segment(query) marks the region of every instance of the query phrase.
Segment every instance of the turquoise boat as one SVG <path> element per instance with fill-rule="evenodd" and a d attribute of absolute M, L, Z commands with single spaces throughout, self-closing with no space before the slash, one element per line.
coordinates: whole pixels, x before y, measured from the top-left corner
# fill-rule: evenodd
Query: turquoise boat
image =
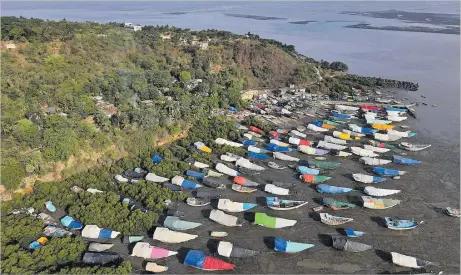
<path fill-rule="evenodd" d="M 401 220 L 393 219 L 389 217 L 385 217 L 386 224 L 389 229 L 398 230 L 408 230 L 416 228 L 418 225 L 423 223 L 423 221 L 419 222 L 419 223 L 414 220 L 415 219 L 407 220 Z"/>
<path fill-rule="evenodd" d="M 310 248 L 314 247 L 314 244 L 302 243 L 288 241 L 282 238 L 275 238 L 274 243 L 274 250 L 278 252 L 295 253 L 303 251 Z"/>
<path fill-rule="evenodd" d="M 201 223 L 192 222 L 188 221 L 181 220 L 177 217 L 173 216 L 169 216 L 167 217 L 166 217 L 163 224 L 166 227 L 173 230 L 182 231 L 192 229 L 197 227 L 201 225 Z"/>

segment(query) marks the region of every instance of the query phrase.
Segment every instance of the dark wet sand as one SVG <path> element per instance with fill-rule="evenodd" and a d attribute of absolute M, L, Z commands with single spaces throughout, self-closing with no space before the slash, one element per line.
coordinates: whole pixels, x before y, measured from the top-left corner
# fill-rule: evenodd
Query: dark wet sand
<path fill-rule="evenodd" d="M 400 180 L 390 180 L 374 185 L 381 188 L 401 189 L 402 193 L 390 197 L 402 200 L 401 204 L 386 210 L 372 210 L 363 208 L 335 211 L 328 209 L 320 211 L 355 219 L 344 226 L 361 231 L 365 231 L 367 235 L 353 240 L 375 246 L 375 250 L 358 253 L 353 253 L 338 251 L 330 247 L 323 241 L 325 236 L 337 234 L 343 226 L 329 226 L 317 221 L 317 214 L 311 210 L 317 205 L 315 198 L 330 197 L 344 201 L 353 201 L 364 194 L 360 190 L 343 195 L 321 195 L 314 190 L 312 185 L 303 183 L 295 177 L 296 173 L 292 169 L 278 170 L 268 169 L 257 176 L 248 178 L 263 184 L 277 180 L 297 183 L 295 189 L 298 193 L 286 198 L 309 201 L 307 205 L 298 209 L 289 211 L 276 211 L 264 207 L 264 197 L 270 195 L 262 191 L 249 194 L 241 194 L 229 189 L 222 191 L 222 197 L 241 202 L 257 202 L 261 205 L 252 210 L 266 213 L 269 215 L 299 220 L 294 227 L 283 229 L 271 229 L 249 224 L 236 228 L 225 227 L 206 218 L 212 206 L 192 207 L 181 202 L 179 209 L 188 213 L 183 219 L 204 223 L 198 228 L 187 233 L 200 235 L 197 239 L 181 244 L 165 244 L 152 240 L 152 232 L 143 240 L 152 244 L 172 250 L 179 250 L 179 255 L 154 262 L 169 266 L 169 273 L 182 274 L 207 272 L 185 266 L 181 263 L 187 249 L 196 249 L 211 253 L 207 244 L 210 240 L 209 231 L 226 231 L 230 235 L 224 239 L 235 245 L 265 252 L 261 255 L 246 259 L 228 259 L 217 256 L 236 265 L 235 270 L 226 273 L 237 273 L 254 274 L 259 273 L 298 274 L 333 273 L 337 274 L 356 273 L 409 273 L 411 269 L 397 266 L 390 262 L 383 251 L 400 253 L 434 262 L 425 271 L 442 271 L 446 274 L 459 273 L 460 219 L 447 216 L 442 212 L 446 206 L 459 207 L 459 140 L 448 143 L 439 143 L 427 136 L 418 135 L 409 140 L 414 143 L 432 143 L 431 148 L 418 152 L 408 152 L 408 157 L 421 160 L 423 164 L 415 166 L 401 166 L 390 164 L 385 167 L 409 171 Z M 342 167 L 325 173 L 334 177 L 327 184 L 360 189 L 367 185 L 350 180 L 350 173 L 366 173 L 369 168 L 359 163 L 357 156 L 343 157 L 328 156 L 328 161 L 341 161 Z M 292 255 L 272 252 L 264 242 L 264 237 L 282 237 L 293 241 L 313 243 L 315 247 L 306 251 Z M 426 222 L 411 231 L 396 231 L 385 228 L 381 219 L 386 216 L 405 219 L 413 218 Z M 146 260 L 129 256 L 130 249 L 118 239 L 113 241 L 116 245 L 110 250 L 117 252 L 133 263 L 133 272 L 142 273 Z M 410 118 L 405 122 L 398 123 L 408 125 L 417 132 L 418 120 Z M 297 152 L 288 154 L 304 159 L 312 158 Z M 307 136 L 309 140 L 323 139 L 323 134 Z M 417 112 L 430 111 L 431 107 L 417 108 Z M 231 179 L 222 178 L 221 182 L 231 184 Z M 383 158 L 390 158 L 393 153 L 384 153 Z M 234 213 L 234 215 L 244 218 L 244 213 Z M 364 140 L 350 144 L 364 144 Z M 294 123 L 307 120 L 292 121 Z"/>

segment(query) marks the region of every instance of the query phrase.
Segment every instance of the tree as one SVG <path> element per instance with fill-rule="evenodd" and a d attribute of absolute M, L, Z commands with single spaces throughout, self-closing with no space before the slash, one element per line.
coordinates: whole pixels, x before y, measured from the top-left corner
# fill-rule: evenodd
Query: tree
<path fill-rule="evenodd" d="M 348 70 L 348 66 L 344 63 L 337 61 L 330 63 L 330 68 L 333 70 L 347 72 Z"/>
<path fill-rule="evenodd" d="M 181 71 L 179 77 L 181 82 L 186 83 L 190 82 L 191 78 L 191 73 L 187 71 Z"/>
<path fill-rule="evenodd" d="M 24 169 L 20 163 L 18 159 L 12 158 L 4 158 L 3 160 L 2 158 L 1 171 L 1 184 L 3 184 L 4 185 L 6 189 L 11 190 L 16 189 L 20 184 L 22 179 L 25 175 L 25 173 Z"/>
<path fill-rule="evenodd" d="M 40 135 L 38 126 L 33 123 L 30 120 L 26 119 L 22 119 L 17 121 L 15 125 L 13 126 L 12 133 L 15 138 L 20 142 L 22 142 L 27 146 L 34 147 L 38 145 L 40 141 Z"/>

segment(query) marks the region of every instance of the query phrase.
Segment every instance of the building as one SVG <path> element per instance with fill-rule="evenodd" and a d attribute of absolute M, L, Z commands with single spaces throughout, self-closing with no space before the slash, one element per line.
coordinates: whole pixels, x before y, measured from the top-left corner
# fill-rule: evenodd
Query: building
<path fill-rule="evenodd" d="M 170 40 L 171 38 L 171 34 L 170 33 L 166 33 L 164 34 L 160 34 L 160 36 L 162 39 L 163 40 Z"/>
<path fill-rule="evenodd" d="M 142 26 L 140 25 L 135 25 L 129 22 L 125 22 L 124 25 L 125 28 L 132 29 L 134 31 L 138 31 L 142 30 Z"/>
<path fill-rule="evenodd" d="M 247 90 L 241 91 L 241 99 L 246 100 L 251 100 L 256 96 L 258 96 L 266 93 L 266 91 L 264 90 L 252 89 Z"/>

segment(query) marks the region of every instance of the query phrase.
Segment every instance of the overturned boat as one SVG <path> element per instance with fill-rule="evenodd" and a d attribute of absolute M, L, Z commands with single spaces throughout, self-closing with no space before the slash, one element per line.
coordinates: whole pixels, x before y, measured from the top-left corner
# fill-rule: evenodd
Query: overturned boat
<path fill-rule="evenodd" d="M 251 209 L 257 206 L 257 204 L 251 203 L 245 203 L 235 202 L 229 199 L 219 199 L 218 204 L 218 209 L 228 212 L 236 213 L 237 212 L 243 212 Z"/>
<path fill-rule="evenodd" d="M 196 250 L 190 250 L 187 254 L 184 260 L 184 266 L 190 266 L 194 267 L 198 269 L 209 271 L 227 270 L 231 270 L 234 268 L 234 264 L 228 263 L 219 259 L 210 256 L 206 256 L 204 252 Z"/>
<path fill-rule="evenodd" d="M 392 195 L 399 193 L 402 190 L 386 189 L 376 188 L 372 186 L 368 186 L 364 188 L 364 193 L 365 193 L 371 196 L 380 197 Z"/>
<path fill-rule="evenodd" d="M 236 176 L 238 177 L 234 177 L 233 182 L 239 185 L 251 187 L 256 187 L 260 185 L 261 184 L 252 181 L 242 176 Z"/>
<path fill-rule="evenodd" d="M 358 237 L 360 237 L 364 235 L 366 233 L 361 231 L 357 231 L 355 230 L 350 228 L 346 228 L 344 231 L 347 237 L 353 238 Z"/>
<path fill-rule="evenodd" d="M 376 146 L 368 145 L 363 145 L 365 150 L 367 150 L 379 153 L 385 153 L 389 151 L 391 150 L 387 148 L 374 147 Z"/>
<path fill-rule="evenodd" d="M 239 167 L 243 167 L 248 169 L 258 171 L 262 171 L 266 169 L 266 168 L 263 167 L 250 162 L 248 159 L 243 158 L 239 158 L 236 162 L 235 165 Z"/>
<path fill-rule="evenodd" d="M 230 176 L 234 176 L 234 177 L 239 175 L 239 172 L 233 169 L 232 169 L 225 165 L 221 163 L 217 163 L 215 168 L 216 168 L 217 171 L 223 174 Z"/>
<path fill-rule="evenodd" d="M 287 168 L 287 166 L 280 165 L 274 162 L 268 162 L 267 165 L 268 167 L 278 170 L 282 170 Z"/>
<path fill-rule="evenodd" d="M 361 252 L 369 250 L 373 248 L 374 247 L 370 245 L 352 241 L 340 236 L 332 236 L 333 242 L 333 247 L 338 250 L 349 252 Z"/>
<path fill-rule="evenodd" d="M 270 228 L 282 228 L 294 226 L 297 222 L 296 220 L 283 219 L 283 218 L 268 216 L 268 215 L 264 213 L 257 212 L 256 211 L 255 216 L 254 224 Z"/>
<path fill-rule="evenodd" d="M 86 225 L 82 231 L 82 237 L 87 238 L 94 238 L 111 239 L 116 238 L 119 234 L 120 236 L 120 232 L 110 230 L 102 228 L 100 228 L 96 225 Z"/>
<path fill-rule="evenodd" d="M 280 152 L 273 152 L 273 157 L 276 159 L 287 161 L 290 161 L 297 162 L 301 159 L 293 157 L 282 153 Z"/>
<path fill-rule="evenodd" d="M 320 170 L 312 168 L 311 168 L 304 166 L 297 166 L 296 170 L 301 174 L 320 175 L 318 174 L 320 174 Z"/>
<path fill-rule="evenodd" d="M 198 237 L 198 235 L 187 234 L 187 233 L 173 231 L 167 228 L 163 227 L 157 227 L 154 232 L 153 237 L 154 240 L 157 240 L 161 242 L 168 243 L 180 243 L 192 240 Z"/>
<path fill-rule="evenodd" d="M 363 157 L 373 157 L 380 156 L 372 151 L 360 148 L 361 147 L 351 147 L 351 150 L 353 154 Z"/>
<path fill-rule="evenodd" d="M 328 185 L 329 184 L 319 184 L 316 186 L 316 190 L 320 193 L 335 194 L 341 194 L 350 192 L 354 189 L 350 188 L 340 187 Z"/>
<path fill-rule="evenodd" d="M 393 263 L 400 266 L 418 269 L 422 268 L 430 264 L 431 264 L 431 262 L 419 259 L 414 257 L 408 256 L 394 252 L 391 252 L 392 260 Z"/>
<path fill-rule="evenodd" d="M 257 191 L 257 190 L 258 189 L 249 187 L 236 184 L 233 184 L 232 186 L 232 190 L 233 190 L 240 193 L 251 193 Z"/>
<path fill-rule="evenodd" d="M 329 153 L 329 152 L 330 151 L 317 148 L 313 148 L 308 146 L 300 145 L 302 146 L 298 146 L 298 151 L 299 151 L 306 154 L 311 155 L 325 155 Z"/>
<path fill-rule="evenodd" d="M 219 224 L 231 227 L 238 227 L 243 225 L 239 218 L 235 216 L 224 213 L 223 211 L 215 209 L 210 212 L 210 214 L 209 218 Z"/>
<path fill-rule="evenodd" d="M 196 189 L 202 187 L 199 183 L 187 180 L 180 176 L 176 176 L 171 179 L 171 183 L 175 185 L 180 186 L 187 189 Z"/>
<path fill-rule="evenodd" d="M 382 167 L 374 167 L 373 170 L 373 172 L 379 175 L 384 176 L 400 176 L 405 174 L 406 172 L 407 171 L 403 171 L 391 169 L 387 169 Z"/>
<path fill-rule="evenodd" d="M 342 164 L 339 162 L 331 162 L 315 160 L 308 160 L 307 163 L 308 166 L 312 168 L 329 169 L 329 170 L 338 168 Z M 305 165 L 305 162 L 300 162 L 302 161 L 298 162 L 301 165 Z"/>
<path fill-rule="evenodd" d="M 199 223 L 188 221 L 181 220 L 180 218 L 172 216 L 167 216 L 169 217 L 166 217 L 163 223 L 164 226 L 170 229 L 175 230 L 182 231 L 186 230 L 193 229 L 202 225 L 203 224 Z"/>
<path fill-rule="evenodd" d="M 365 174 L 357 173 L 352 175 L 355 181 L 361 182 L 364 183 L 378 183 L 387 180 L 387 178 L 378 177 L 374 176 L 367 175 Z"/>
<path fill-rule="evenodd" d="M 326 181 L 332 178 L 332 177 L 327 176 L 323 176 L 307 174 L 302 174 L 301 176 L 300 174 L 300 179 L 307 183 L 321 183 Z"/>
<path fill-rule="evenodd" d="M 313 247 L 314 247 L 314 244 L 303 243 L 288 241 L 282 238 L 275 238 L 274 241 L 274 250 L 278 252 L 293 253 L 297 253 Z"/>
<path fill-rule="evenodd" d="M 337 150 L 339 151 L 344 150 L 348 147 L 347 146 L 339 145 L 334 143 L 330 143 L 325 141 L 319 141 L 317 144 L 317 148 L 323 148 L 329 150 Z"/>
<path fill-rule="evenodd" d="M 159 259 L 164 258 L 178 254 L 179 253 L 175 251 L 171 251 L 163 248 L 152 246 L 149 243 L 145 242 L 137 242 L 132 251 L 131 256 L 144 258 L 145 259 Z"/>
<path fill-rule="evenodd" d="M 218 244 L 217 250 L 218 254 L 224 257 L 231 258 L 245 258 L 253 256 L 260 254 L 260 252 L 236 246 L 229 242 L 221 241 Z"/>
<path fill-rule="evenodd" d="M 321 222 L 328 225 L 332 225 L 334 226 L 343 224 L 349 222 L 354 220 L 352 218 L 348 218 L 336 216 L 333 216 L 327 213 L 320 213 Z"/>
<path fill-rule="evenodd" d="M 338 201 L 334 199 L 330 198 L 324 198 L 323 197 L 322 202 L 324 205 L 329 207 L 336 211 L 337 210 L 343 210 L 356 207 L 356 205 L 354 204 Z"/>
<path fill-rule="evenodd" d="M 390 208 L 397 205 L 401 202 L 400 200 L 388 199 L 374 198 L 370 196 L 362 196 L 363 206 L 363 207 L 371 209 L 385 209 Z"/>
<path fill-rule="evenodd" d="M 360 159 L 364 164 L 372 166 L 380 165 L 384 165 L 388 164 L 392 162 L 391 160 L 382 159 L 369 157 L 361 157 Z"/>
<path fill-rule="evenodd" d="M 221 145 L 225 145 L 233 147 L 243 147 L 244 145 L 240 143 L 233 142 L 222 138 L 217 138 L 215 141 L 215 143 Z"/>
<path fill-rule="evenodd" d="M 421 161 L 408 158 L 405 158 L 400 156 L 394 155 L 393 158 L 393 162 L 397 164 L 408 165 L 413 165 L 420 164 L 421 162 Z"/>

